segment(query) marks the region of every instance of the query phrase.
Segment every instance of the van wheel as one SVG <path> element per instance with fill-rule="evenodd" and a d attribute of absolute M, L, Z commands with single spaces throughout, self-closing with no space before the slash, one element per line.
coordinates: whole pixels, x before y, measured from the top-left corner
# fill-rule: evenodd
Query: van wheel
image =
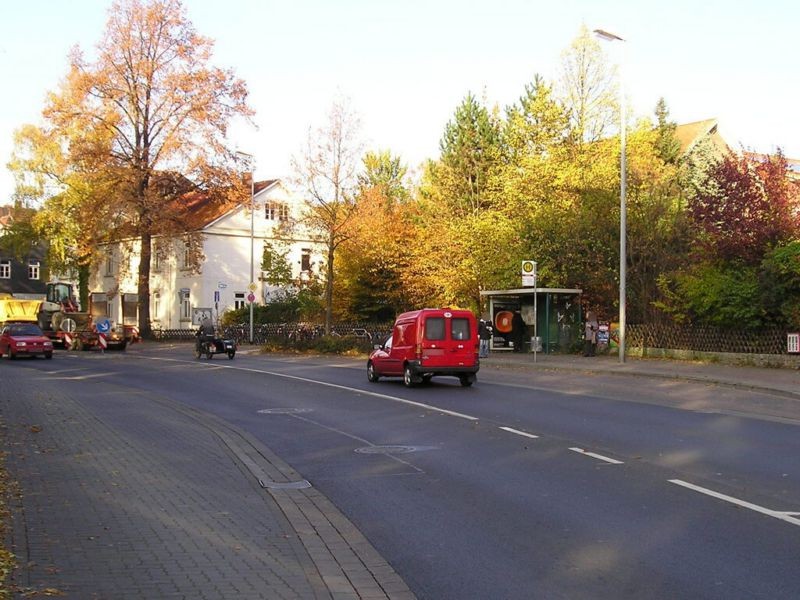
<path fill-rule="evenodd" d="M 459 377 L 461 386 L 466 387 L 471 387 L 476 380 L 476 376 L 473 374 L 469 375 L 464 375 Z"/>
<path fill-rule="evenodd" d="M 368 381 L 373 382 L 378 382 L 380 376 L 375 372 L 374 366 L 372 362 L 368 362 L 367 369 L 367 373 Z"/>
<path fill-rule="evenodd" d="M 416 383 L 415 378 L 410 366 L 407 365 L 404 369 L 404 376 L 403 374 L 404 385 L 409 388 L 413 387 Z"/>

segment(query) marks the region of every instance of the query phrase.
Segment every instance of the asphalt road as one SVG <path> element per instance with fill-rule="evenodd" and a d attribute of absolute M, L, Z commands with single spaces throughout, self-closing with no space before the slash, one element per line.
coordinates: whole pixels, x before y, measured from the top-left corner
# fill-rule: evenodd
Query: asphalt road
<path fill-rule="evenodd" d="M 22 378 L 38 371 L 71 386 L 82 386 L 86 406 L 93 409 L 91 387 L 97 381 L 114 385 L 134 403 L 140 394 L 181 402 L 221 417 L 257 437 L 337 505 L 395 568 L 419 598 L 437 600 L 479 598 L 800 598 L 800 420 L 791 401 L 719 386 L 625 378 L 483 369 L 474 388 L 461 388 L 457 380 L 444 378 L 409 391 L 397 379 L 368 384 L 362 360 L 241 355 L 196 361 L 188 345 L 135 349 L 123 354 L 58 354 L 53 361 L 17 361 L 12 367 Z M 766 417 L 756 408 L 770 406 Z"/>

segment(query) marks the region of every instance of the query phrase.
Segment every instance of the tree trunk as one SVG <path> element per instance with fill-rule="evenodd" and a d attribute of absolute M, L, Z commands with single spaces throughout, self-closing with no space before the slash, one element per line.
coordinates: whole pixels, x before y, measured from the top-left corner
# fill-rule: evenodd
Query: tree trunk
<path fill-rule="evenodd" d="M 78 268 L 78 299 L 83 311 L 88 311 L 89 303 L 89 288 L 90 268 L 90 264 L 81 264 Z"/>
<path fill-rule="evenodd" d="M 149 284 L 152 247 L 151 248 L 152 236 L 149 231 L 144 231 L 141 235 L 140 241 L 141 245 L 140 256 L 140 260 L 138 272 L 138 305 L 139 309 L 138 320 L 140 336 L 144 339 L 148 339 L 152 336 L 152 332 L 150 322 L 150 288 Z"/>
<path fill-rule="evenodd" d="M 331 331 L 333 312 L 333 299 L 334 277 L 334 259 L 335 247 L 334 240 L 331 238 L 328 245 L 328 254 L 327 277 L 325 295 L 326 310 L 325 315 L 325 334 L 329 335 Z"/>

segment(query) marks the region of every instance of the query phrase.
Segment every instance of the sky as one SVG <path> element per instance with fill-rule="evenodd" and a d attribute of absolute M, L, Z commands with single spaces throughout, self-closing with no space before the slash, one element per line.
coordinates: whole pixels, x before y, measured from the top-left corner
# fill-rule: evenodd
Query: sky
<path fill-rule="evenodd" d="M 468 92 L 501 109 L 517 101 L 536 73 L 553 82 L 559 77 L 561 55 L 583 26 L 613 32 L 627 41 L 604 44 L 610 61 L 621 64 L 629 110 L 635 116 L 651 116 L 659 98 L 664 96 L 672 119 L 680 124 L 716 117 L 720 133 L 730 145 L 768 153 L 780 146 L 788 157 L 800 158 L 800 121 L 797 110 L 800 86 L 796 56 L 800 3 L 787 0 L 671 0 L 480 0 L 183 0 L 189 17 L 200 33 L 215 40 L 214 66 L 230 68 L 248 84 L 257 128 L 238 122 L 230 129 L 231 146 L 254 155 L 258 179 L 291 177 L 291 156 L 299 156 L 309 130 L 323 124 L 334 99 L 345 97 L 360 117 L 365 148 L 390 150 L 415 171 L 425 159 L 437 157 L 443 129 Z M 77 45 L 89 55 L 102 36 L 111 0 L 0 0 L 0 80 L 4 83 L 0 101 L 0 204 L 10 203 L 15 185 L 6 165 L 13 149 L 13 132 L 25 123 L 39 123 L 47 92 L 56 90 L 67 71 L 68 50 Z"/>

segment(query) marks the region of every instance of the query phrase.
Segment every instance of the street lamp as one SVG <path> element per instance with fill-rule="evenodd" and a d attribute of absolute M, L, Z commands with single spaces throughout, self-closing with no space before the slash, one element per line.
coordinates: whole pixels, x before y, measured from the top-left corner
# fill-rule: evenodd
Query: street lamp
<path fill-rule="evenodd" d="M 254 189 L 255 185 L 254 180 L 254 156 L 245 152 L 237 151 L 236 155 L 242 159 L 249 170 L 251 183 L 250 198 L 250 209 L 251 214 L 250 221 L 250 283 L 248 287 L 249 294 L 254 294 L 256 287 L 254 280 L 254 215 L 255 211 L 254 196 Z M 252 346 L 254 337 L 254 302 L 249 302 L 249 342 Z"/>
<path fill-rule="evenodd" d="M 622 73 L 622 61 L 620 61 L 620 128 L 621 150 L 620 166 L 621 176 L 620 199 L 620 245 L 619 318 L 619 363 L 625 363 L 626 319 L 626 194 L 627 180 L 626 157 L 626 106 L 624 84 Z M 595 28 L 594 32 L 597 37 L 605 41 L 612 42 L 617 41 L 625 43 L 624 39 L 612 33 Z"/>

